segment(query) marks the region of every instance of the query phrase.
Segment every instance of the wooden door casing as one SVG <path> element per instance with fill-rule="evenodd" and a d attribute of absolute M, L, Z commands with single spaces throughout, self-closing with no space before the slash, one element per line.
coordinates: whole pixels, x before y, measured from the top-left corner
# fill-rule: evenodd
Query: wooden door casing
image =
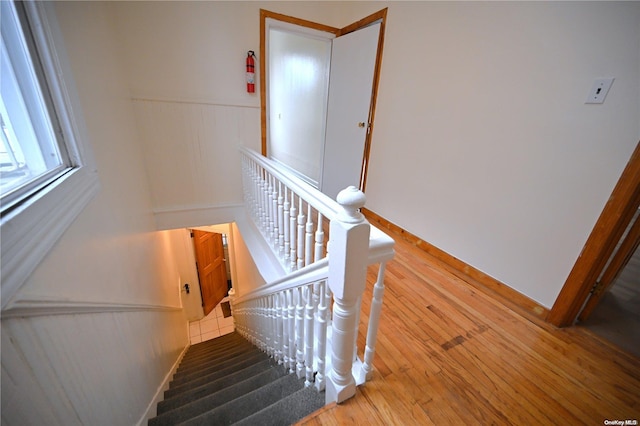
<path fill-rule="evenodd" d="M 563 327 L 572 325 L 578 316 L 593 287 L 606 265 L 617 245 L 635 214 L 640 204 L 640 141 L 634 151 L 581 252 L 555 302 L 547 317 L 547 321 L 556 326 Z"/>

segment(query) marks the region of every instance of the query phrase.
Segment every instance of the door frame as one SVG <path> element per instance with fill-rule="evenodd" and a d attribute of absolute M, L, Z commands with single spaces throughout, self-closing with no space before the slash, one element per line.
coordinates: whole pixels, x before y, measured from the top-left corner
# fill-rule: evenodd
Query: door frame
<path fill-rule="evenodd" d="M 640 204 L 640 141 L 634 151 L 602 212 L 585 244 L 583 249 L 547 317 L 547 321 L 559 327 L 563 327 L 573 325 L 599 277 L 610 259 L 617 245 L 634 216 Z"/>
<path fill-rule="evenodd" d="M 260 59 L 259 63 L 260 75 L 261 126 L 261 145 L 262 155 L 267 156 L 267 111 L 266 76 L 267 59 L 266 50 L 266 19 L 271 19 L 333 34 L 337 37 L 356 31 L 378 21 L 381 22 L 373 79 L 368 125 L 368 129 L 365 140 L 360 182 L 360 190 L 365 191 L 375 114 L 383 50 L 387 7 L 364 18 L 342 28 L 337 28 L 314 22 L 266 10 L 260 8 Z"/>

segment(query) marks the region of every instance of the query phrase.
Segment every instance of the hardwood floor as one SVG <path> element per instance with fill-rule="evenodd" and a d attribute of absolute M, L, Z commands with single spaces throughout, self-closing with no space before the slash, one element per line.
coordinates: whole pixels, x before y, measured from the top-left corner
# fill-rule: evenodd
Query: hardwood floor
<path fill-rule="evenodd" d="M 339 405 L 330 405 L 301 421 L 302 425 L 388 424 L 406 425 L 453 424 L 457 425 L 514 424 L 526 425 L 579 424 L 602 425 L 605 419 L 612 420 L 640 419 L 640 359 L 610 344 L 583 328 L 558 329 L 525 312 L 517 312 L 484 293 L 477 283 L 460 279 L 434 258 L 401 239 L 398 235 L 390 234 L 396 241 L 396 256 L 387 266 L 384 301 L 375 359 L 373 379 L 358 389 L 355 397 Z M 363 311 L 359 334 L 359 347 L 363 347 L 372 288 L 377 272 L 377 266 L 368 270 L 368 289 L 363 299 Z"/>

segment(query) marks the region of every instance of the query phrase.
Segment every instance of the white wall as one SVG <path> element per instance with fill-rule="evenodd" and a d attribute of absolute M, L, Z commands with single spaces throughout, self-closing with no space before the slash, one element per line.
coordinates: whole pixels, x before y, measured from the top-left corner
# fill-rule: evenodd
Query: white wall
<path fill-rule="evenodd" d="M 467 3 L 394 2 L 389 4 L 387 31 L 367 190 L 368 208 L 548 307 L 552 305 L 640 137 L 640 3 L 519 2 Z M 612 76 L 616 79 L 603 105 L 583 104 L 595 78 Z"/>
<path fill-rule="evenodd" d="M 236 267 L 236 272 L 233 283 L 233 287 L 235 291 L 235 296 L 240 297 L 249 293 L 265 284 L 265 281 L 256 265 L 237 225 L 234 223 L 231 228 L 234 242 L 233 252 L 233 256 Z"/>
<path fill-rule="evenodd" d="M 151 200 L 125 75 L 122 70 L 109 9 L 103 3 L 83 2 L 57 2 L 55 7 L 80 99 L 101 182 L 101 191 L 69 229 L 24 285 L 15 301 L 16 305 L 31 306 L 22 317 L 2 317 L 2 425 L 41 424 L 134 424 L 143 419 L 149 405 L 175 361 L 188 342 L 187 323 L 180 306 L 178 269 L 172 257 L 169 233 L 155 231 Z"/>
<path fill-rule="evenodd" d="M 160 227 L 187 226 L 189 221 L 218 223 L 239 200 L 239 176 L 231 174 L 224 181 L 233 191 L 210 187 L 210 193 L 196 190 L 195 176 L 208 167 L 224 169 L 220 162 L 238 162 L 233 153 L 238 142 L 257 148 L 259 131 L 258 96 L 244 93 L 244 60 L 247 50 L 259 50 L 259 7 L 340 27 L 388 6 L 386 37 L 367 188 L 369 209 L 550 308 L 640 136 L 639 2 L 349 2 L 119 2 L 114 7 L 132 95 L 142 100 L 135 103 L 152 187 L 153 205 Z M 594 79 L 609 76 L 617 78 L 604 105 L 583 105 Z M 205 173 L 206 180 L 216 185 L 222 178 Z M 167 159 L 174 159 L 173 168 L 167 167 Z M 184 150 L 183 156 L 170 154 Z"/>

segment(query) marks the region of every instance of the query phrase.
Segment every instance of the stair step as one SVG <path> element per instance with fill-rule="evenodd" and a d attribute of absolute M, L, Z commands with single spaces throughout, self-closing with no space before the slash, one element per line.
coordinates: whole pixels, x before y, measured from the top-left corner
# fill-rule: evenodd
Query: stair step
<path fill-rule="evenodd" d="M 267 407 L 279 400 L 288 396 L 300 389 L 304 386 L 302 379 L 298 379 L 294 374 L 289 374 L 245 395 L 182 423 L 181 424 L 185 426 L 191 426 L 228 425 L 236 422 Z"/>
<path fill-rule="evenodd" d="M 238 341 L 248 341 L 236 332 L 231 333 L 216 337 L 217 338 L 207 340 L 199 343 L 195 343 L 190 346 L 189 351 L 192 353 L 196 353 L 203 350 L 207 350 L 213 347 L 221 347 L 227 344 L 231 344 Z"/>
<path fill-rule="evenodd" d="M 228 425 L 232 424 L 249 425 L 288 425 L 296 422 L 324 405 L 324 392 L 320 393 L 311 387 L 304 388 L 304 379 L 298 379 L 295 374 L 287 374 L 287 369 L 235 332 L 222 337 L 191 346 L 185 355 L 161 401 L 157 406 L 157 416 L 149 420 L 148 426 L 191 425 Z"/>
<path fill-rule="evenodd" d="M 247 358 L 236 364 L 231 365 L 225 369 L 214 372 L 180 384 L 177 384 L 165 391 L 164 396 L 165 398 L 169 398 L 191 389 L 221 378 L 233 373 L 233 372 L 247 367 L 251 365 L 266 359 L 269 359 L 267 355 L 261 353 L 254 357 Z"/>
<path fill-rule="evenodd" d="M 191 346 L 183 358 L 186 362 L 206 354 L 226 350 L 240 344 L 250 344 L 248 341 L 240 337 L 227 338 L 222 342 L 215 342 L 219 339 L 226 337 L 225 335 L 221 337 Z"/>
<path fill-rule="evenodd" d="M 274 367 L 258 375 L 238 383 L 232 386 L 166 412 L 154 418 L 149 421 L 149 426 L 163 426 L 174 425 L 188 420 L 200 415 L 217 410 L 240 399 L 244 398 L 244 396 L 253 394 L 269 387 L 273 387 L 273 383 L 279 383 L 285 373 L 281 367 Z"/>
<path fill-rule="evenodd" d="M 192 388 L 172 397 L 159 402 L 157 408 L 157 413 L 162 414 L 168 411 L 187 404 L 205 396 L 216 392 L 240 382 L 249 379 L 274 367 L 274 362 L 270 359 L 266 359 L 257 363 L 221 378 L 209 382 L 200 386 Z"/>
<path fill-rule="evenodd" d="M 263 358 L 269 357 L 266 354 L 256 349 L 238 354 L 230 358 L 219 361 L 214 358 L 202 363 L 200 370 L 191 370 L 183 374 L 176 373 L 170 384 L 170 388 L 176 387 L 198 378 L 215 373 L 219 371 L 225 370 L 234 365 L 240 364 L 248 359 Z"/>
<path fill-rule="evenodd" d="M 195 369 L 202 368 L 202 364 L 214 359 L 221 361 L 223 361 L 248 352 L 256 351 L 256 347 L 247 343 L 245 344 L 241 344 L 234 348 L 227 349 L 223 351 L 212 353 L 206 353 L 201 355 L 196 358 L 193 358 L 187 361 L 177 369 L 175 374 L 180 375 L 191 372 Z"/>
<path fill-rule="evenodd" d="M 227 334 L 202 342 L 191 345 L 190 350 L 197 350 L 211 346 L 217 346 L 233 340 L 246 340 L 238 332 L 232 332 Z"/>
<path fill-rule="evenodd" d="M 324 392 L 319 392 L 313 387 L 306 387 L 247 417 L 234 424 L 234 426 L 250 426 L 254 425 L 267 426 L 275 426 L 290 425 L 295 423 L 305 417 L 309 414 L 322 408 L 325 404 L 325 396 Z"/>

